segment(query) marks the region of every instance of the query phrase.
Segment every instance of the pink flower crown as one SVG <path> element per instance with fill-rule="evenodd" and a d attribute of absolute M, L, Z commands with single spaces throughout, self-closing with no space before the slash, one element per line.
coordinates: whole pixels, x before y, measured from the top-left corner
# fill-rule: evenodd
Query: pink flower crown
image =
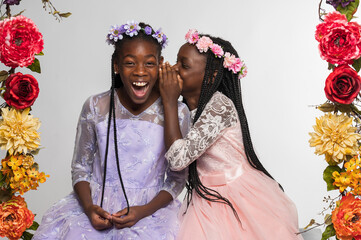
<path fill-rule="evenodd" d="M 213 52 L 215 56 L 216 57 L 220 58 L 223 57 L 224 59 L 223 66 L 230 71 L 231 71 L 235 74 L 238 74 L 238 79 L 240 79 L 246 76 L 247 74 L 247 68 L 244 62 L 240 58 L 236 58 L 235 55 L 232 54 L 228 52 L 224 52 L 221 46 L 217 44 L 213 43 L 213 42 L 209 37 L 205 36 L 199 37 L 199 35 L 198 31 L 194 29 L 190 29 L 185 36 L 185 38 L 188 43 L 196 46 L 200 53 L 207 52 L 209 48 Z"/>

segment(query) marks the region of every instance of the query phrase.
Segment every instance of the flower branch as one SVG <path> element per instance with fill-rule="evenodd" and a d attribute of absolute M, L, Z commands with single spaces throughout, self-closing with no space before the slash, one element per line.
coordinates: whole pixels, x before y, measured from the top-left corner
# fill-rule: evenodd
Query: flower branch
<path fill-rule="evenodd" d="M 30 113 L 31 109 L 39 94 L 39 84 L 35 77 L 29 74 L 23 74 L 17 69 L 25 67 L 36 73 L 41 73 L 40 62 L 36 57 L 43 55 L 44 42 L 42 35 L 33 21 L 22 15 L 23 11 L 11 16 L 11 6 L 20 4 L 21 0 L 1 0 L 0 9 L 0 62 L 11 69 L 0 71 L 0 95 L 5 101 L 0 106 L 0 147 L 6 151 L 6 156 L 1 160 L 0 171 L 0 237 L 6 237 L 12 240 L 21 239 L 31 239 L 34 234 L 29 231 L 35 231 L 39 225 L 34 221 L 34 214 L 28 209 L 24 198 L 20 196 L 28 191 L 37 189 L 40 184 L 45 182 L 49 176 L 39 170 L 39 164 L 35 162 L 34 156 L 40 151 L 40 135 L 38 131 L 41 122 Z M 59 20 L 63 17 L 68 17 L 72 13 L 62 13 L 58 12 L 49 0 L 43 0 L 43 8 Z M 5 14 L 1 12 L 5 7 Z"/>
<path fill-rule="evenodd" d="M 316 125 L 313 126 L 314 132 L 309 133 L 311 137 L 309 141 L 311 147 L 315 147 L 315 154 L 322 156 L 327 163 L 323 176 L 328 191 L 339 191 L 338 196 L 334 198 L 328 197 L 323 200 L 329 205 L 323 209 L 320 214 L 325 215 L 324 223 L 317 223 L 313 218 L 307 228 L 325 226 L 322 236 L 322 240 L 335 236 L 339 240 L 361 239 L 361 119 L 361 112 L 359 108 L 361 104 L 361 78 L 358 73 L 361 68 L 361 26 L 356 22 L 352 20 L 359 4 L 359 0 L 326 0 L 326 3 L 332 5 L 336 11 L 327 13 L 321 8 L 323 0 L 320 0 L 318 8 L 319 19 L 323 22 L 316 26 L 315 38 L 319 43 L 318 47 L 321 58 L 328 62 L 328 68 L 331 72 L 326 78 L 324 90 L 327 101 L 316 108 L 324 112 L 323 116 L 316 118 Z"/>
<path fill-rule="evenodd" d="M 323 0 L 320 0 L 319 6 L 318 9 L 318 14 L 319 18 L 323 23 L 324 19 L 322 18 L 323 14 L 324 16 L 325 10 L 321 8 Z"/>
<path fill-rule="evenodd" d="M 59 12 L 54 6 L 50 0 L 42 0 L 44 10 L 46 11 L 50 11 L 48 13 L 52 15 L 56 18 L 56 20 L 60 21 L 62 18 L 66 18 L 70 16 L 72 14 L 69 12 Z"/>

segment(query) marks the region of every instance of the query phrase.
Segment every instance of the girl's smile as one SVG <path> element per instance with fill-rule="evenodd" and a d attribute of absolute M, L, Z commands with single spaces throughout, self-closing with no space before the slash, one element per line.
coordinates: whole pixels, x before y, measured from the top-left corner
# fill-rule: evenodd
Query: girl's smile
<path fill-rule="evenodd" d="M 144 98 L 144 97 L 147 93 L 147 92 L 149 89 L 149 83 L 145 82 L 140 82 L 141 81 L 137 82 L 133 82 L 132 85 L 132 89 L 135 95 L 139 98 Z"/>

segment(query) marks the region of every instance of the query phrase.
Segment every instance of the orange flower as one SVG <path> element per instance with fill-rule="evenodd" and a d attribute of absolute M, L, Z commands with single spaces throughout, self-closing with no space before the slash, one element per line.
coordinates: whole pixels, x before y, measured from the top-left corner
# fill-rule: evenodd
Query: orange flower
<path fill-rule="evenodd" d="M 30 227 L 33 223 L 34 218 L 34 214 L 28 209 L 25 200 L 20 196 L 13 196 L 9 201 L 5 202 L 0 205 L 0 237 L 7 237 L 11 240 L 16 240 L 20 238 L 25 230 Z"/>
<path fill-rule="evenodd" d="M 334 230 L 335 228 L 337 238 L 343 240 L 353 240 L 351 239 L 360 240 L 361 238 L 361 199 L 355 198 L 352 194 L 348 193 L 347 195 L 342 197 L 342 199 L 338 202 L 336 207 L 332 213 L 332 221 L 334 225 Z"/>

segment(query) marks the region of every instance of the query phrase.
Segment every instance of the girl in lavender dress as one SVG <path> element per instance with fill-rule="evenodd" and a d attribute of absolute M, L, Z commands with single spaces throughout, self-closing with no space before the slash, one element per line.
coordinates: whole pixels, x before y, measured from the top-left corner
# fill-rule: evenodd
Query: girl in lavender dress
<path fill-rule="evenodd" d="M 78 123 L 74 154 L 72 164 L 72 173 L 74 192 L 62 199 L 46 212 L 39 227 L 32 240 L 57 239 L 111 240 L 126 239 L 175 239 L 178 229 L 177 220 L 178 202 L 174 200 L 184 187 L 185 177 L 184 172 L 171 172 L 165 159 L 163 108 L 157 86 L 159 64 L 163 61 L 161 51 L 167 40 L 166 36 L 160 31 L 155 31 L 148 24 L 132 22 L 112 28 L 107 37 L 109 42 L 116 47 L 112 57 L 112 87 L 110 91 L 92 96 L 85 102 Z M 189 110 L 180 102 L 177 106 L 182 131 L 186 132 L 189 124 Z"/>
<path fill-rule="evenodd" d="M 168 65 L 162 66 L 160 74 L 160 89 L 165 111 L 165 139 L 168 150 L 166 156 L 173 170 L 182 170 L 189 166 L 188 191 L 188 198 L 180 212 L 181 224 L 178 239 L 220 240 L 302 240 L 301 236 L 296 234 L 298 230 L 298 223 L 297 211 L 292 201 L 287 197 L 278 184 L 260 163 L 253 149 L 247 122 L 242 103 L 239 79 L 246 74 L 246 69 L 244 64 L 238 57 L 237 53 L 230 43 L 222 39 L 198 34 L 196 30 L 190 30 L 186 36 L 187 43 L 182 46 L 178 52 L 177 63 L 174 67 Z M 184 139 L 179 128 L 176 105 L 179 94 L 183 96 L 192 113 L 193 125 Z"/>

